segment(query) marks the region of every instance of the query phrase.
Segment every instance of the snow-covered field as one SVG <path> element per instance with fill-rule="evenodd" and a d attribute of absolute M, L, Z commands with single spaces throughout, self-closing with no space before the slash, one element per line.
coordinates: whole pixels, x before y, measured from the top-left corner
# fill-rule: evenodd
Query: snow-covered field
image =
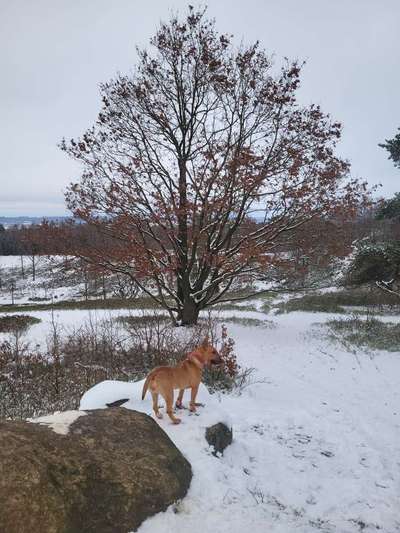
<path fill-rule="evenodd" d="M 239 394 L 210 396 L 204 388 L 201 392 L 205 407 L 199 409 L 199 416 L 191 416 L 187 410 L 182 413 L 182 425 L 174 426 L 166 418 L 158 422 L 191 462 L 194 474 L 189 493 L 183 501 L 141 524 L 140 533 L 163 533 L 169 531 L 184 533 L 240 533 L 249 529 L 254 533 L 311 533 L 315 531 L 342 533 L 400 532 L 400 352 L 367 352 L 350 349 L 329 340 L 322 324 L 335 315 L 320 313 L 293 313 L 277 315 L 262 313 L 262 299 L 249 302 L 259 311 L 227 310 L 219 313 L 219 317 L 253 318 L 272 321 L 272 325 L 259 326 L 227 322 L 229 334 L 234 338 L 239 362 L 243 367 L 254 367 L 253 382 Z M 42 320 L 28 330 L 25 340 L 44 346 L 54 321 L 65 335 L 89 321 L 93 323 L 126 314 L 140 314 L 141 310 L 55 310 L 26 312 Z M 127 407 L 151 413 L 150 401 L 140 402 L 141 384 L 108 382 L 83 397 L 81 408 L 92 408 L 125 396 L 131 399 Z M 222 457 L 214 458 L 204 438 L 204 428 L 215 421 L 217 417 L 230 420 L 235 440 Z M 41 296 L 41 278 L 34 284 L 30 283 L 19 301 L 27 301 L 31 294 Z M 19 258 L 1 259 L 2 269 L 19 268 Z M 400 316 L 380 317 L 383 321 L 399 322 Z M 9 297 L 6 290 L 0 297 L 4 304 Z M 280 299 L 293 297 L 281 295 Z"/>
<path fill-rule="evenodd" d="M 62 259 L 55 256 L 39 256 L 35 257 L 35 267 L 36 271 L 35 280 L 33 280 L 32 269 L 32 262 L 29 256 L 0 256 L 0 304 L 8 305 L 12 303 L 11 288 L 11 284 L 15 285 L 13 297 L 16 304 L 31 304 L 37 299 L 41 299 L 46 302 L 75 299 L 80 295 L 82 299 L 83 288 L 83 284 L 77 283 L 73 285 L 69 284 L 65 284 L 60 280 L 55 281 L 55 275 L 57 271 L 57 265 Z"/>
<path fill-rule="evenodd" d="M 183 412 L 181 426 L 172 426 L 167 418 L 158 422 L 192 463 L 194 476 L 187 497 L 177 505 L 146 521 L 139 529 L 140 533 L 189 532 L 241 533 L 250 527 L 253 533 L 311 533 L 315 531 L 347 533 L 382 531 L 388 533 L 400 532 L 400 352 L 381 352 L 374 354 L 348 351 L 343 346 L 330 343 L 316 322 L 322 322 L 333 315 L 303 313 L 269 316 L 276 326 L 267 328 L 229 324 L 229 332 L 236 342 L 236 349 L 241 365 L 257 369 L 252 379 L 258 382 L 245 388 L 240 395 L 209 395 L 202 391 L 205 407 L 199 409 L 199 416 L 190 416 L 187 410 Z M 113 382 L 98 387 L 95 395 L 93 389 L 82 401 L 82 408 L 101 407 L 105 402 L 127 397 L 131 399 L 127 407 L 151 413 L 150 402 L 140 400 L 141 385 Z M 213 456 L 204 439 L 204 427 L 215 421 L 216 414 L 231 421 L 235 440 L 220 459 Z M 73 324 L 74 311 L 61 311 L 58 319 Z M 262 315 L 237 310 L 226 314 L 246 317 Z M 83 320 L 82 311 L 74 318 Z"/>

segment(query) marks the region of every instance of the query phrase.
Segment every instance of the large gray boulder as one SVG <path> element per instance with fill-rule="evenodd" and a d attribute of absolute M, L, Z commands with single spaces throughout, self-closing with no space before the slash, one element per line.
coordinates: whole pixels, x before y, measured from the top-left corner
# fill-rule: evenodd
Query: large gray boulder
<path fill-rule="evenodd" d="M 121 408 L 89 411 L 72 423 L 66 435 L 56 433 L 48 427 L 28 422 L 0 421 L 0 531 L 10 533 L 126 533 L 136 529 L 144 519 L 166 509 L 172 503 L 186 495 L 192 476 L 191 466 L 157 423 L 145 414 Z"/>

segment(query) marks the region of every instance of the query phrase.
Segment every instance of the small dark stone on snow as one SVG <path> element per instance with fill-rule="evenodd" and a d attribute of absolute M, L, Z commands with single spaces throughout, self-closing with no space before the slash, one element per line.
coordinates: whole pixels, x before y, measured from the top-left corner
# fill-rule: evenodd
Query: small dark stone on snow
<path fill-rule="evenodd" d="M 335 455 L 332 452 L 328 451 L 321 451 L 320 453 L 325 456 L 328 457 L 332 457 Z"/>
<path fill-rule="evenodd" d="M 205 438 L 210 445 L 214 447 L 213 455 L 217 456 L 217 452 L 222 454 L 226 447 L 232 443 L 232 429 L 227 427 L 224 423 L 218 423 L 214 425 L 206 428 Z"/>

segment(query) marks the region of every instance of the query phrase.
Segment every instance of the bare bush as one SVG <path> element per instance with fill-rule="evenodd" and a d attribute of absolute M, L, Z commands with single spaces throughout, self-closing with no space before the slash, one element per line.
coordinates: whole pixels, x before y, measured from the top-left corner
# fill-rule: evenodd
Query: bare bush
<path fill-rule="evenodd" d="M 141 367 L 147 371 L 157 366 L 168 364 L 175 364 L 185 358 L 188 353 L 196 348 L 207 337 L 210 343 L 218 349 L 223 363 L 219 367 L 205 368 L 203 375 L 203 380 L 210 390 L 232 390 L 235 386 L 235 381 L 241 370 L 238 364 L 234 348 L 234 340 L 228 336 L 226 325 L 220 325 L 218 321 L 210 312 L 193 327 L 186 329 L 176 328 L 171 324 L 166 315 L 155 313 L 124 318 L 124 322 L 131 339 L 131 345 L 135 345 L 137 354 L 142 354 Z"/>
<path fill-rule="evenodd" d="M 59 360 L 55 360 L 50 354 L 32 350 L 28 344 L 22 342 L 18 333 L 14 333 L 14 338 L 3 343 L 0 347 L 0 417 L 11 418 L 24 418 L 32 416 L 37 416 L 58 410 L 64 410 L 78 407 L 80 397 L 86 389 L 101 380 L 101 376 L 92 373 L 89 377 L 73 366 L 67 366 Z"/>
<path fill-rule="evenodd" d="M 229 338 L 226 327 L 221 325 L 210 315 L 191 328 L 177 328 L 171 325 L 166 316 L 155 313 L 126 317 L 117 321 L 110 318 L 99 321 L 91 320 L 64 336 L 53 316 L 45 350 L 34 349 L 24 341 L 21 332 L 17 330 L 10 334 L 9 339 L 0 345 L 0 417 L 13 418 L 22 418 L 38 416 L 59 410 L 76 409 L 84 392 L 94 385 L 106 379 L 134 381 L 142 378 L 155 366 L 176 364 L 207 337 L 219 350 L 223 362 L 219 369 L 205 369 L 203 380 L 210 390 L 230 391 L 247 383 L 250 369 L 242 370 L 237 363 L 233 339 Z"/>

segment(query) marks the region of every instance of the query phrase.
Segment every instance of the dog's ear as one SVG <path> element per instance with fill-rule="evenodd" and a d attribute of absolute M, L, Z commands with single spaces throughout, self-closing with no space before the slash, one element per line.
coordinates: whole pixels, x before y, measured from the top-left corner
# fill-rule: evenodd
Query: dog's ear
<path fill-rule="evenodd" d="M 204 356 L 202 352 L 198 350 L 194 350 L 188 355 L 187 359 L 188 359 L 195 363 L 194 364 L 200 368 L 202 368 L 202 366 L 204 363 Z"/>

